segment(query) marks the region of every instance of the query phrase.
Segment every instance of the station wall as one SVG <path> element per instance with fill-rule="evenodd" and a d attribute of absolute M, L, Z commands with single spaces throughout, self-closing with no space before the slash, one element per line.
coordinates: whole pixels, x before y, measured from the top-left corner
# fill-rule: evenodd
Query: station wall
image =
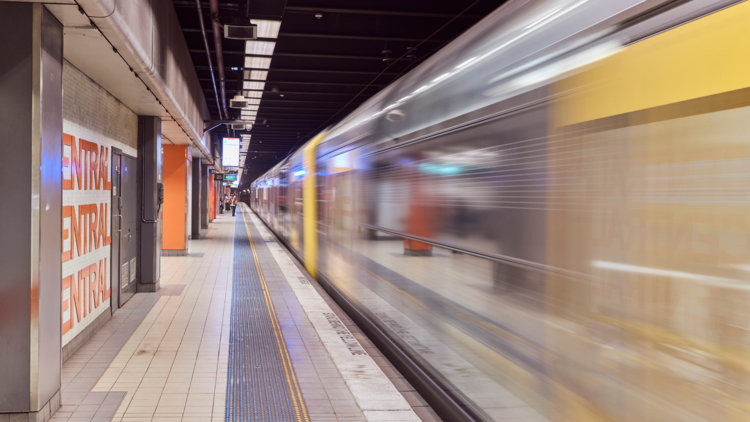
<path fill-rule="evenodd" d="M 119 148 L 125 154 L 137 157 L 138 125 L 138 116 L 131 110 L 69 62 L 65 60 L 63 71 L 63 209 L 62 334 L 62 346 L 66 346 L 102 315 L 111 312 L 110 298 L 112 273 L 110 256 L 112 195 L 111 188 L 111 174 L 112 148 Z"/>

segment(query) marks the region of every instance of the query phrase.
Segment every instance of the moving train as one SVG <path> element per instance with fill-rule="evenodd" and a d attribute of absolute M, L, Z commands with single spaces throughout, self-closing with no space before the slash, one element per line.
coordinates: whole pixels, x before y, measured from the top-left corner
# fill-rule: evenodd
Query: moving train
<path fill-rule="evenodd" d="M 750 421 L 750 3 L 730 0 L 511 0 L 398 81 L 385 88 L 336 125 L 325 130 L 252 184 L 249 205 L 317 278 L 339 293 L 457 405 L 456 419 L 506 421 Z"/>

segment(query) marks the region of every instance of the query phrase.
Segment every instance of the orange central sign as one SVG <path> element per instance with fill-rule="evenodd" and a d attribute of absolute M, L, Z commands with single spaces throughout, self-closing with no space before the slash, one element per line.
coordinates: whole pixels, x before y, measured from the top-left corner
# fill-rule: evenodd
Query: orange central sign
<path fill-rule="evenodd" d="M 66 334 L 89 315 L 96 312 L 111 297 L 111 289 L 108 280 L 108 251 L 99 251 L 111 244 L 111 234 L 108 221 L 111 190 L 112 186 L 108 161 L 110 148 L 82 139 L 77 140 L 73 135 L 63 134 L 62 166 L 63 167 L 62 184 L 64 199 L 62 215 L 62 238 L 63 244 L 62 261 L 64 265 L 62 285 L 63 294 L 62 309 L 62 333 Z"/>

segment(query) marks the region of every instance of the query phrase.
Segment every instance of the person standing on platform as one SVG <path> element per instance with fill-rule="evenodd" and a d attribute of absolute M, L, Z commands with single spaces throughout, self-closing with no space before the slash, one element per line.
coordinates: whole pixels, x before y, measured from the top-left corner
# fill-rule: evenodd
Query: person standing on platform
<path fill-rule="evenodd" d="M 232 216 L 236 216 L 235 215 L 237 204 L 237 195 L 235 194 L 233 194 L 231 198 L 231 202 Z"/>

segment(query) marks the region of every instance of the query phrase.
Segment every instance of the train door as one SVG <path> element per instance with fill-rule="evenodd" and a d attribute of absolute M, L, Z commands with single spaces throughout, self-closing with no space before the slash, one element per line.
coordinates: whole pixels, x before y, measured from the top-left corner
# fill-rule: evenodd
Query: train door
<path fill-rule="evenodd" d="M 125 304 L 136 292 L 137 274 L 137 253 L 138 249 L 137 226 L 137 162 L 136 158 L 124 154 L 117 149 L 113 149 L 112 183 L 113 187 L 112 192 L 112 227 L 112 290 L 113 294 L 112 307 L 117 308 Z"/>
<path fill-rule="evenodd" d="M 279 204 L 279 179 L 277 176 L 274 180 L 274 209 L 273 213 L 274 217 L 274 228 L 276 232 L 280 232 L 280 221 L 281 223 Z"/>

